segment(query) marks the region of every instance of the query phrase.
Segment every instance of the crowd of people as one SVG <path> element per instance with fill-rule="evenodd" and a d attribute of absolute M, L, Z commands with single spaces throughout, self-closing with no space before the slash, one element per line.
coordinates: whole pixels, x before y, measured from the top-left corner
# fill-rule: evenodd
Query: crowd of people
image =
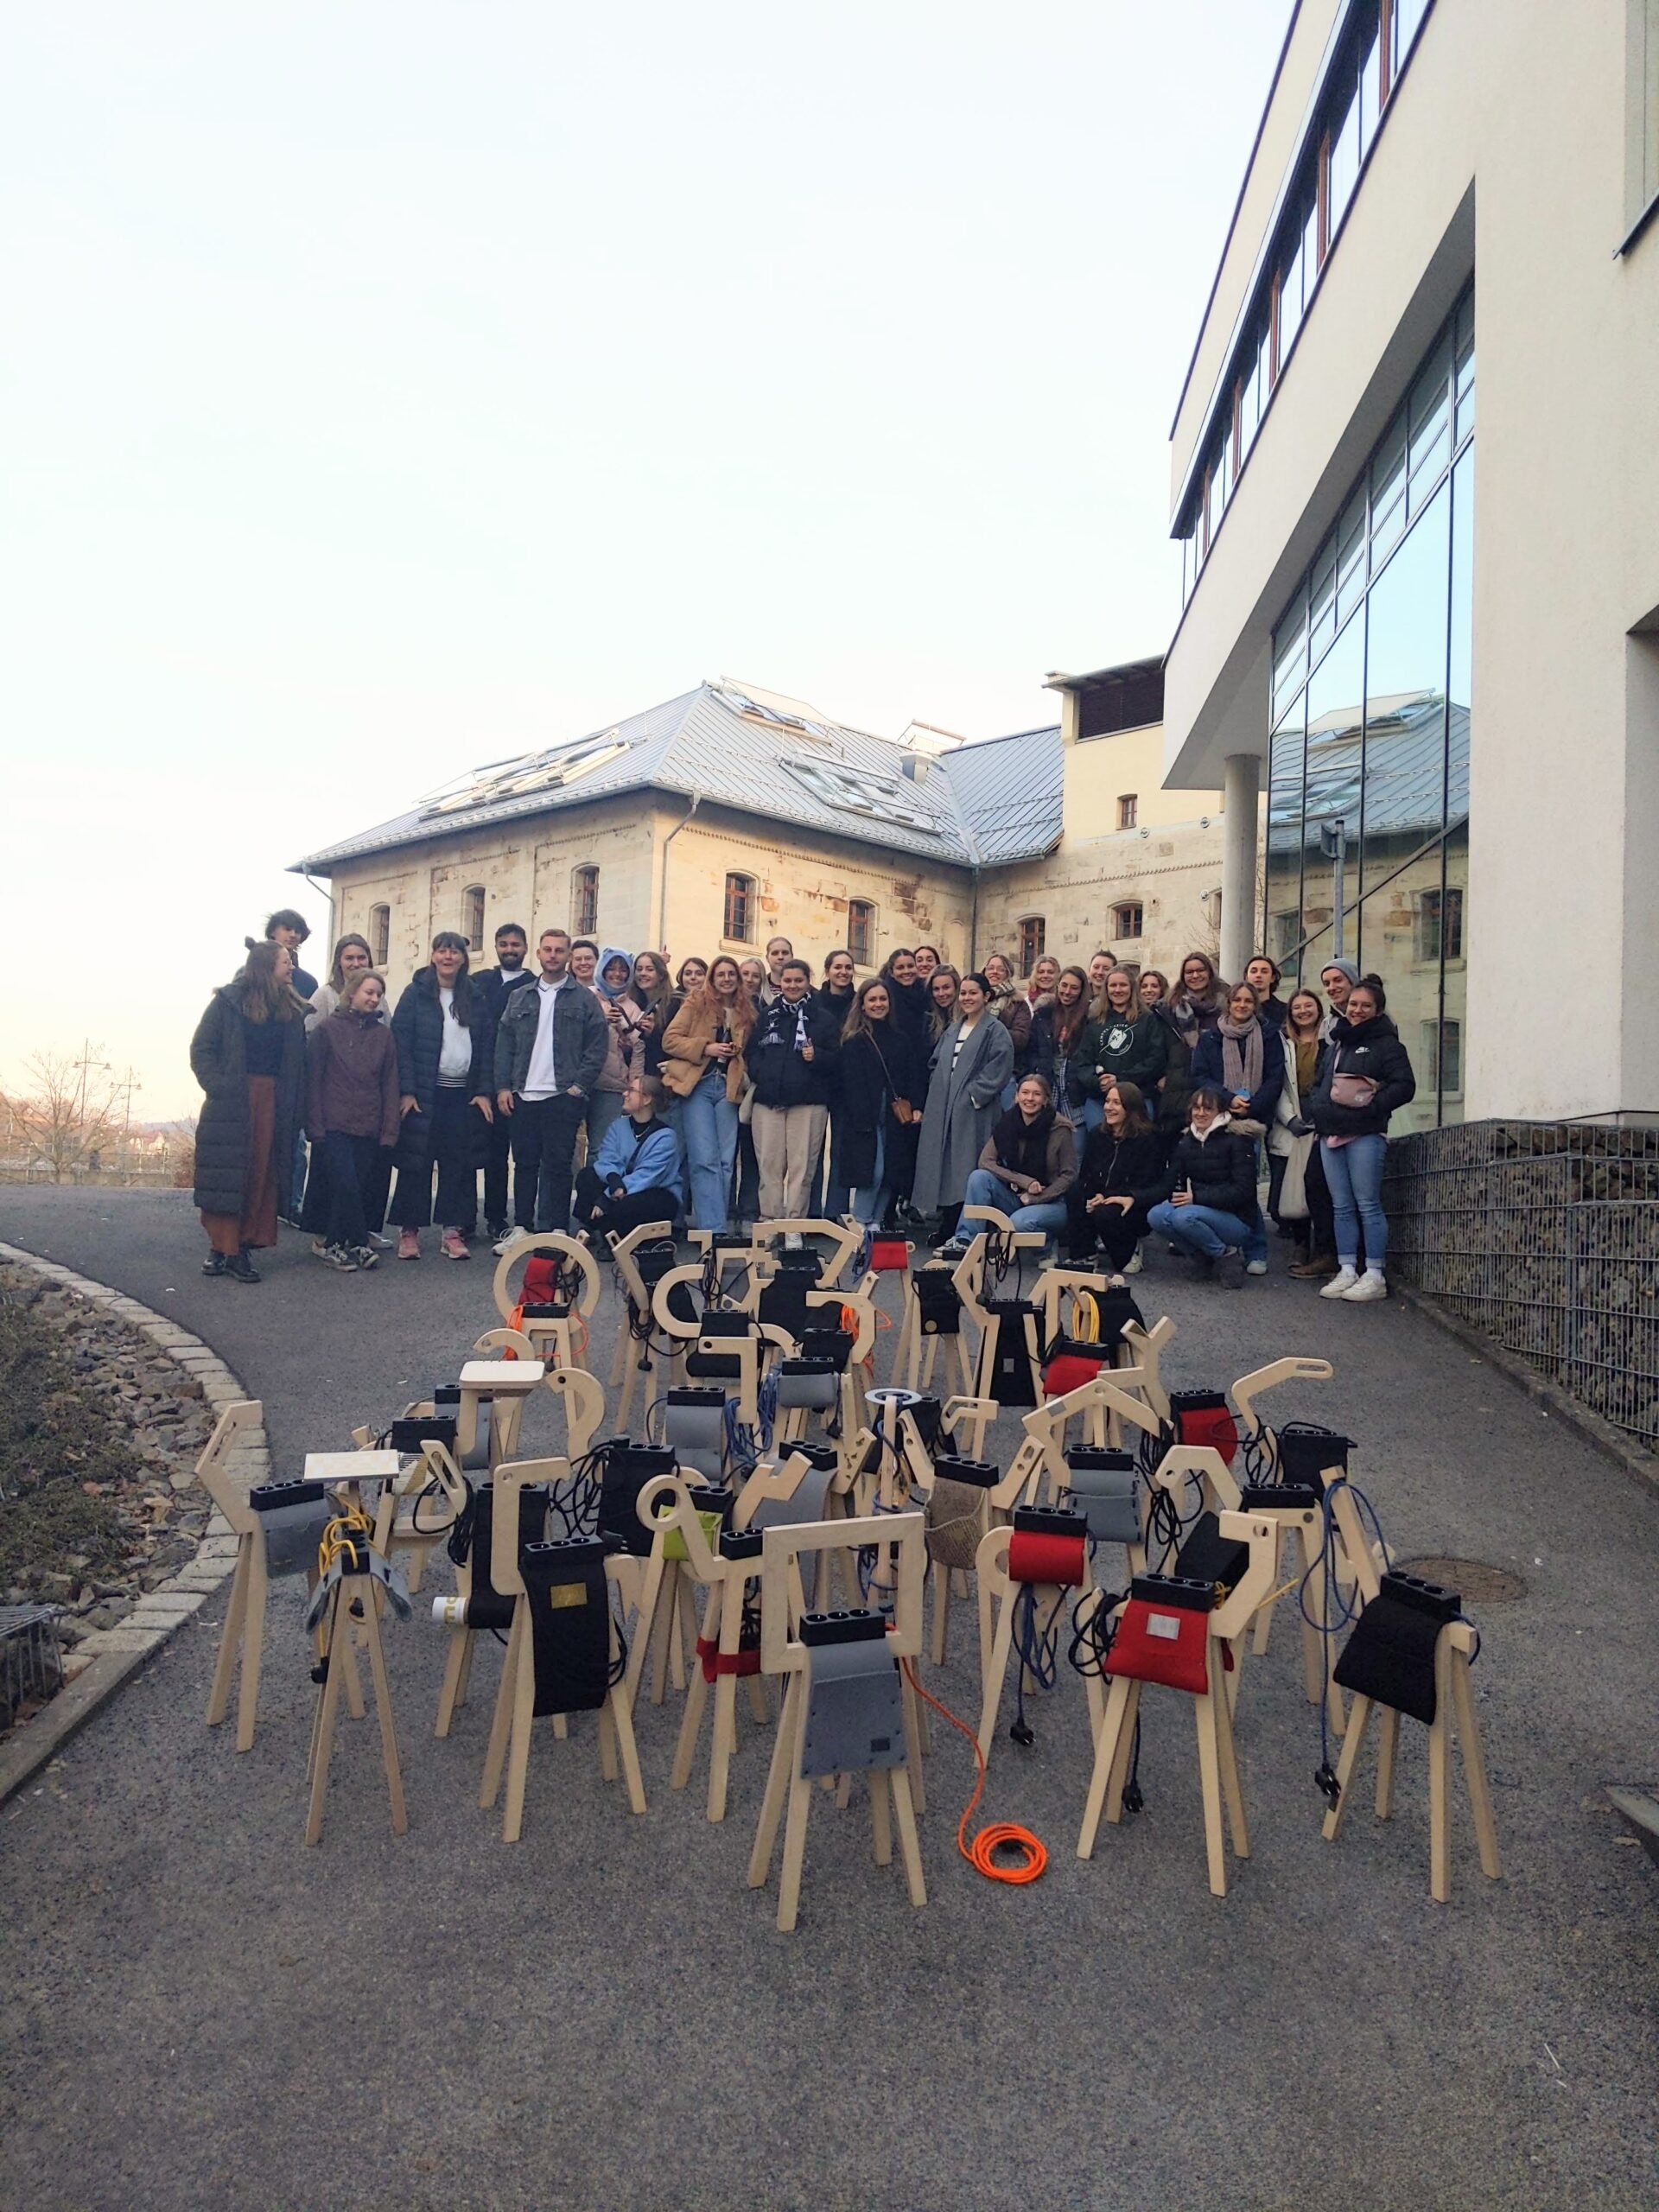
<path fill-rule="evenodd" d="M 861 984 L 850 950 L 833 950 L 817 976 L 779 935 L 759 959 L 632 954 L 550 926 L 536 939 L 511 922 L 494 932 L 495 965 L 474 974 L 465 938 L 442 931 L 394 1007 L 364 938 L 341 936 L 321 983 L 298 964 L 308 929 L 297 912 L 282 910 L 202 1015 L 190 1053 L 201 1089 L 195 1194 L 210 1246 L 205 1273 L 257 1283 L 251 1253 L 276 1244 L 280 1218 L 310 1234 L 318 1259 L 344 1273 L 421 1257 L 421 1231 L 436 1224 L 442 1255 L 466 1261 L 480 1226 L 498 1251 L 518 1231 L 573 1229 L 593 1242 L 660 1217 L 718 1231 L 759 1218 L 852 1217 L 873 1229 L 931 1224 L 937 1249 L 953 1255 L 962 1206 L 993 1204 L 1077 1260 L 1136 1272 L 1148 1236 L 1225 1282 L 1268 1271 L 1268 1219 L 1300 1251 L 1289 1271 L 1355 1303 L 1386 1295 L 1387 1225 L 1380 1194 L 1389 1117 L 1414 1096 L 1414 1080 L 1379 979 L 1338 958 L 1285 998 L 1278 965 L 1258 954 L 1230 986 L 1203 952 L 1187 954 L 1176 979 L 1096 953 L 1086 968 L 1041 958 L 1023 982 L 1001 954 L 961 974 L 929 945 L 898 948 Z"/>

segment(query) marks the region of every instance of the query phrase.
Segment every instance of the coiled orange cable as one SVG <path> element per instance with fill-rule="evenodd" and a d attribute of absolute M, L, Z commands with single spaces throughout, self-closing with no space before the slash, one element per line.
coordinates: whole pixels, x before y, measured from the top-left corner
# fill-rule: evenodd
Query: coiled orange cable
<path fill-rule="evenodd" d="M 983 1794 L 987 1768 L 976 1732 L 919 1683 L 906 1657 L 899 1662 L 912 1689 L 970 1741 L 978 1770 L 975 1788 L 958 1822 L 957 1847 L 962 1855 L 986 1878 L 1020 1886 L 1039 1878 L 1049 1861 L 1046 1847 L 1034 1833 L 1014 1822 L 989 1823 L 969 1841 L 966 1837 L 968 1825 Z M 1014 1864 L 998 1863 L 994 1854 L 1000 1850 L 1011 1850 L 1022 1854 Z"/>

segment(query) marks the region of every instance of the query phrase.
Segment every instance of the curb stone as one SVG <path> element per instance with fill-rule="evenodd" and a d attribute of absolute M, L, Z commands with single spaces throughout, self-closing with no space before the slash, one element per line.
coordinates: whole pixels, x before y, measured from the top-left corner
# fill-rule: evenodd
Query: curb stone
<path fill-rule="evenodd" d="M 91 1632 L 67 1655 L 66 1687 L 0 1748 L 0 1804 L 29 1779 L 181 1625 L 191 1620 L 235 1567 L 236 1541 L 221 1515 L 213 1515 L 194 1556 L 154 1591 L 146 1592 L 116 1628 Z M 0 1259 L 29 1269 L 58 1287 L 74 1291 L 91 1304 L 137 1328 L 216 1409 L 250 1395 L 230 1368 L 200 1339 L 174 1321 L 118 1292 L 15 1245 L 0 1242 Z M 246 1490 L 268 1480 L 270 1465 L 263 1427 L 245 1434 L 229 1466 L 233 1479 Z"/>

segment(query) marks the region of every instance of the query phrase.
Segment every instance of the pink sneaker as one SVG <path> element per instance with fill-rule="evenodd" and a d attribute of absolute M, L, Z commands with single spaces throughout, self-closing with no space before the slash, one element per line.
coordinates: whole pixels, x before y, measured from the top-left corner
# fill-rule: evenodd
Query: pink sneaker
<path fill-rule="evenodd" d="M 416 1261 L 420 1257 L 418 1235 L 415 1230 L 406 1228 L 400 1232 L 397 1256 L 401 1261 Z"/>
<path fill-rule="evenodd" d="M 464 1236 L 458 1230 L 449 1229 L 443 1232 L 441 1247 L 443 1257 L 454 1261 L 465 1261 L 470 1258 L 470 1251 Z"/>

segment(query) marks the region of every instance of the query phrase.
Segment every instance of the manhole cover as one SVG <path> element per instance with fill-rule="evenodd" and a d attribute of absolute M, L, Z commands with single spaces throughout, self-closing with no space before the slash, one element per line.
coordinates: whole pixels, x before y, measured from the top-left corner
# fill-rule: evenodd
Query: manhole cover
<path fill-rule="evenodd" d="M 1517 1600 L 1526 1595 L 1528 1586 L 1522 1577 L 1511 1572 L 1478 1560 L 1436 1555 L 1395 1562 L 1398 1570 L 1456 1589 L 1469 1605 L 1475 1607 Z"/>

